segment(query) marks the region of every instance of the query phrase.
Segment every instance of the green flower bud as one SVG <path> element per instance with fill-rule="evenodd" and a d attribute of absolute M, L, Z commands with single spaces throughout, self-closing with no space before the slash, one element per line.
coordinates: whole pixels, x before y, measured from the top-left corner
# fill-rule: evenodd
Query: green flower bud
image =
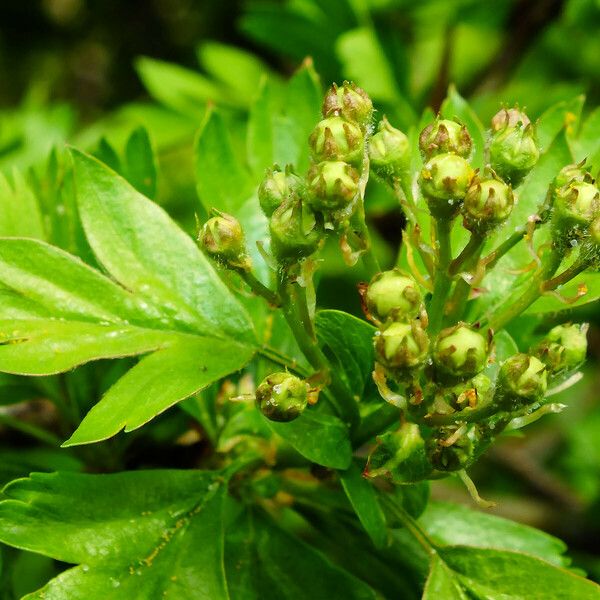
<path fill-rule="evenodd" d="M 364 148 L 364 133 L 357 124 L 340 116 L 331 116 L 319 122 L 310 136 L 309 141 L 313 157 L 317 161 L 343 161 L 351 163 L 359 163 L 363 160 Z"/>
<path fill-rule="evenodd" d="M 581 364 L 585 359 L 587 351 L 587 336 L 588 324 L 577 325 L 573 324 L 571 325 L 559 325 L 550 330 L 547 336 L 535 349 L 535 353 L 546 366 L 551 373 L 555 373 L 567 369 L 571 369 Z"/>
<path fill-rule="evenodd" d="M 472 463 L 475 458 L 475 454 L 478 443 L 481 437 L 480 431 L 478 425 L 472 425 L 449 446 L 446 441 L 451 438 L 456 432 L 459 426 L 453 425 L 437 429 L 431 437 L 427 440 L 426 447 L 426 451 L 429 459 L 432 465 L 436 470 L 446 472 L 458 471 L 467 467 Z"/>
<path fill-rule="evenodd" d="M 270 420 L 280 422 L 289 422 L 300 416 L 306 407 L 308 399 L 308 386 L 304 381 L 286 372 L 276 372 L 266 377 L 256 390 L 256 399 L 257 405 L 262 414 Z"/>
<path fill-rule="evenodd" d="M 204 251 L 213 258 L 231 267 L 240 267 L 246 269 L 250 268 L 250 260 L 247 252 L 243 230 L 238 220 L 234 217 L 225 213 L 220 213 L 219 215 L 208 219 L 201 229 L 199 236 L 199 242 Z"/>
<path fill-rule="evenodd" d="M 593 179 L 590 173 L 584 167 L 582 163 L 575 165 L 568 165 L 562 168 L 558 174 L 554 179 L 552 185 L 557 190 L 559 190 L 565 186 L 572 183 L 593 183 Z"/>
<path fill-rule="evenodd" d="M 410 142 L 405 134 L 391 125 L 384 115 L 378 126 L 378 131 L 370 138 L 368 150 L 369 150 L 370 165 L 374 172 L 383 178 L 392 175 L 400 175 L 408 169 L 410 164 Z"/>
<path fill-rule="evenodd" d="M 398 431 L 389 431 L 377 437 L 377 445 L 369 457 L 364 475 L 371 478 L 384 477 L 396 484 L 409 484 L 426 479 L 430 476 L 432 469 L 425 452 L 425 444 L 420 432 L 419 426 L 413 423 L 404 422 Z"/>
<path fill-rule="evenodd" d="M 493 170 L 502 178 L 507 180 L 514 186 L 518 185 L 525 176 L 539 160 L 539 149 L 536 142 L 533 127 L 528 118 L 524 113 L 515 109 L 501 109 L 492 120 L 493 133 L 489 144 L 490 163 Z"/>
<path fill-rule="evenodd" d="M 470 230 L 483 233 L 506 220 L 511 213 L 514 203 L 514 198 L 512 190 L 508 185 L 501 181 L 493 178 L 481 180 L 475 178 L 468 190 L 463 203 L 462 210 L 465 227 Z"/>
<path fill-rule="evenodd" d="M 600 192 L 594 184 L 585 182 L 581 183 L 577 182 L 567 185 L 556 191 L 552 216 L 553 232 L 557 243 L 567 243 L 574 245 L 586 234 L 594 218 L 598 216 L 600 209 Z"/>
<path fill-rule="evenodd" d="M 511 357 L 502 364 L 498 375 L 495 402 L 507 410 L 513 410 L 543 399 L 547 388 L 547 370 L 545 365 L 536 357 L 521 353 Z"/>
<path fill-rule="evenodd" d="M 314 210 L 327 212 L 342 209 L 351 205 L 359 190 L 359 172 L 344 161 L 325 161 L 311 166 L 308 174 L 309 196 L 309 201 Z"/>
<path fill-rule="evenodd" d="M 434 386 L 435 393 L 432 401 L 428 399 L 431 405 L 431 412 L 434 414 L 448 414 L 461 411 L 467 408 L 480 408 L 491 401 L 493 390 L 493 384 L 487 375 L 480 373 L 465 382 L 454 385 Z"/>
<path fill-rule="evenodd" d="M 459 378 L 466 378 L 473 377 L 484 369 L 488 362 L 489 345 L 488 340 L 474 328 L 464 323 L 459 323 L 454 326 L 441 331 L 436 341 L 433 353 L 433 360 L 436 367 L 442 375 Z"/>
<path fill-rule="evenodd" d="M 453 120 L 441 119 L 438 118 L 423 129 L 419 137 L 419 145 L 423 156 L 427 159 L 439 154 L 446 153 L 453 153 L 466 158 L 470 155 L 472 147 L 472 140 L 466 127 Z"/>
<path fill-rule="evenodd" d="M 353 83 L 345 81 L 340 88 L 335 82 L 325 95 L 322 108 L 322 113 L 325 118 L 334 115 L 340 115 L 346 119 L 356 122 L 365 129 L 369 124 L 372 118 L 373 108 L 372 101 L 364 90 Z"/>
<path fill-rule="evenodd" d="M 261 208 L 266 216 L 270 217 L 277 208 L 292 194 L 298 194 L 302 195 L 306 187 L 303 179 L 292 172 L 291 167 L 286 167 L 285 171 L 281 171 L 276 165 L 274 168 L 269 170 L 258 191 L 258 196 Z"/>
<path fill-rule="evenodd" d="M 414 279 L 401 273 L 397 268 L 389 271 L 382 272 L 374 276 L 367 289 L 365 299 L 368 313 L 376 322 L 383 323 L 389 319 L 400 320 L 407 318 L 415 318 L 419 314 L 422 303 L 422 295 Z"/>
<path fill-rule="evenodd" d="M 382 331 L 378 331 L 374 338 L 374 343 L 377 361 L 390 370 L 404 370 L 418 367 L 426 362 L 429 345 L 429 338 L 417 319 L 409 323 L 393 322 Z"/>
<path fill-rule="evenodd" d="M 420 175 L 420 183 L 422 191 L 426 199 L 431 213 L 437 218 L 448 218 L 455 215 L 459 209 L 474 175 L 474 171 L 465 159 L 455 154 L 446 153 L 435 156 L 425 164 Z"/>
<path fill-rule="evenodd" d="M 281 261 L 294 261 L 308 256 L 317 251 L 321 243 L 323 235 L 321 218 L 302 200 L 298 198 L 289 198 L 273 214 L 269 222 L 269 227 L 271 238 L 271 247 L 277 259 Z"/>

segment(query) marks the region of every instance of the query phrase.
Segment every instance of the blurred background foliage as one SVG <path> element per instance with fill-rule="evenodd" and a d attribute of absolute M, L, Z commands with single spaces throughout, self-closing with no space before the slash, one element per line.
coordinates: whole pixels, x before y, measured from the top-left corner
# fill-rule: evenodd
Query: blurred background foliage
<path fill-rule="evenodd" d="M 0 3 L 0 200 L 34 194 L 42 206 L 44 238 L 93 262 L 76 218 L 70 220 L 71 184 L 63 149 L 66 141 L 93 152 L 150 197 L 160 203 L 192 233 L 199 205 L 194 174 L 194 138 L 215 104 L 235 154 L 246 162 L 246 126 L 253 102 L 265 92 L 265 76 L 274 119 L 284 119 L 291 93 L 284 83 L 310 56 L 323 85 L 351 78 L 368 91 L 381 114 L 403 129 L 417 128 L 429 109 L 439 110 L 452 84 L 485 124 L 500 106 L 517 102 L 536 120 L 558 103 L 559 125 L 578 127 L 589 117 L 600 132 L 600 0 L 359 0 L 213 1 L 203 0 L 38 0 Z M 600 581 L 597 541 L 600 529 L 600 406 L 599 401 L 600 316 L 596 302 L 571 310 L 568 319 L 591 322 L 589 359 L 585 378 L 556 399 L 569 406 L 561 415 L 547 417 L 527 430 L 525 437 L 506 438 L 472 472 L 483 493 L 499 501 L 499 513 L 550 531 L 566 541 L 579 564 Z M 185 413 L 170 411 L 137 436 L 119 437 L 75 456 L 63 451 L 41 452 L 30 446 L 31 427 L 52 429 L 58 417 L 43 405 L 28 405 L 23 426 L 16 426 L 13 413 L 0 412 L 0 479 L 4 482 L 33 470 L 123 468 L 191 463 L 194 450 L 185 445 L 171 446 L 173 437 L 185 431 Z M 83 367 L 60 382 L 51 378 L 34 394 L 60 398 L 63 385 L 85 411 L 126 367 L 117 362 Z M 374 181 L 369 194 L 370 214 L 381 257 L 391 263 L 403 218 L 393 199 Z M 320 272 L 320 304 L 359 312 L 354 273 L 349 274 L 334 251 Z M 10 550 L 4 558 L 15 563 L 14 571 L 43 579 L 51 566 L 41 557 Z M 20 378 L 1 376 L 0 405 L 33 395 Z M 549 328 L 553 315 L 530 317 L 516 324 L 515 332 Z M 444 483 L 433 486 L 433 495 L 468 502 L 460 488 Z M 23 578 L 15 574 L 13 582 L 0 582 L 18 596 Z M 18 235 L 31 235 L 33 224 L 19 223 Z M 15 235 L 0 218 L 1 234 Z M 581 94 L 586 96 L 582 119 L 576 119 L 582 105 Z"/>

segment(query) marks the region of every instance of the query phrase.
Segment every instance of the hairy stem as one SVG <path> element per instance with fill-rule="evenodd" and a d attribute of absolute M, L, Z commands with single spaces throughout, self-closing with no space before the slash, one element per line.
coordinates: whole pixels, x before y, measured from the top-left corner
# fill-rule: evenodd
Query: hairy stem
<path fill-rule="evenodd" d="M 451 260 L 451 245 L 450 241 L 451 223 L 450 219 L 436 219 L 436 229 L 438 245 L 438 261 L 435 276 L 433 295 L 428 310 L 430 331 L 434 334 L 438 332 L 441 327 L 446 300 L 451 284 L 451 279 L 449 275 L 448 270 Z"/>
<path fill-rule="evenodd" d="M 436 556 L 437 552 L 434 544 L 412 516 L 399 504 L 390 499 L 388 496 L 382 496 L 384 503 L 390 511 L 393 513 L 430 557 Z"/>
<path fill-rule="evenodd" d="M 331 369 L 328 359 L 320 349 L 314 332 L 314 328 L 310 319 L 305 297 L 294 288 L 300 287 L 295 283 L 291 283 L 285 275 L 279 281 L 279 295 L 282 300 L 282 309 L 287 322 L 301 350 L 312 367 L 326 379 L 331 393 L 329 397 L 339 416 L 348 420 L 351 427 L 355 427 L 359 420 L 358 408 L 355 400 L 340 380 L 339 375 Z"/>
<path fill-rule="evenodd" d="M 261 282 L 249 271 L 239 267 L 236 271 L 244 281 L 256 295 L 264 298 L 271 306 L 276 307 L 281 306 L 281 301 L 280 297 Z"/>
<path fill-rule="evenodd" d="M 494 331 L 498 331 L 528 308 L 533 302 L 539 298 L 543 291 L 550 289 L 546 287 L 548 281 L 560 264 L 562 257 L 561 253 L 553 246 L 550 253 L 546 254 L 543 259 L 541 268 L 535 273 L 525 291 L 516 299 L 511 296 L 494 313 L 489 320 L 488 327 Z"/>

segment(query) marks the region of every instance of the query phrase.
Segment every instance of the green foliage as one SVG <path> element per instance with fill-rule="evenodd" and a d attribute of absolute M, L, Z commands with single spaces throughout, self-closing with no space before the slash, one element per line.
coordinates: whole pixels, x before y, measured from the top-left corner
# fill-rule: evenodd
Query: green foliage
<path fill-rule="evenodd" d="M 503 124 L 503 151 L 491 157 L 494 136 L 483 123 L 501 106 L 481 91 L 467 100 L 447 80 L 447 71 L 464 87 L 492 59 L 490 47 L 468 62 L 463 49 L 488 34 L 502 47 L 497 30 L 507 7 L 492 17 L 473 3 L 331 2 L 250 4 L 240 26 L 257 41 L 304 62 L 287 82 L 250 52 L 208 41 L 196 50 L 202 73 L 151 58 L 140 58 L 136 70 L 156 104 L 129 105 L 79 134 L 76 145 L 92 152 L 48 150 L 44 142 L 65 137 L 68 123 L 39 111 L 39 131 L 54 123 L 61 133 L 42 132 L 44 151 L 0 152 L 0 424 L 19 442 L 0 446 L 2 497 L 0 504 L 0 538 L 5 569 L 0 585 L 7 598 L 284 598 L 597 598 L 600 588 L 572 566 L 563 541 L 531 527 L 429 497 L 430 482 L 458 477 L 481 508 L 486 506 L 468 475 L 494 443 L 541 417 L 565 408 L 552 395 L 578 381 L 583 339 L 576 360 L 552 370 L 532 355 L 553 342 L 548 315 L 564 320 L 600 298 L 600 281 L 589 231 L 573 230 L 574 244 L 558 245 L 552 213 L 560 169 L 585 159 L 591 182 L 599 167 L 598 109 L 587 114 L 582 96 L 570 87 L 553 106 L 536 104 L 537 121 Z M 561 466 L 590 501 L 598 500 L 597 455 L 587 447 L 598 422 L 574 420 Z M 395 161 L 370 168 L 381 156 L 369 144 L 376 130 L 367 93 L 351 84 L 332 90 L 322 110 L 322 87 L 307 51 L 328 81 L 340 72 L 357 80 L 390 118 L 379 122 Z M 463 224 L 460 206 L 481 182 L 511 183 L 517 202 L 507 202 L 482 226 L 480 216 L 497 207 L 494 192 Z M 212 216 L 236 225 L 235 256 L 206 247 Z M 437 14 L 433 46 L 453 51 L 438 80 L 422 31 Z M 448 143 L 425 103 L 440 85 L 449 91 L 436 107 L 461 143 Z M 276 173 L 290 179 L 269 206 L 258 199 L 261 182 Z M 384 20 L 402 7 L 414 36 L 395 36 Z M 387 238 L 381 224 L 395 210 L 404 212 L 403 228 Z M 41 403 L 50 420 L 23 419 L 20 409 Z M 409 72 L 409 53 L 423 62 L 422 72 Z M 430 136 L 419 146 L 419 133 L 429 125 Z M 278 413 L 260 402 L 281 402 Z"/>

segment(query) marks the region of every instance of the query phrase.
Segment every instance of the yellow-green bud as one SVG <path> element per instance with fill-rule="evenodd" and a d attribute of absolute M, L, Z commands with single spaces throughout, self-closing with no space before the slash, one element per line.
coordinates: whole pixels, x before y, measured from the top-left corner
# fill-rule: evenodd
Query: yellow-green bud
<path fill-rule="evenodd" d="M 431 213 L 437 218 L 448 218 L 454 216 L 458 211 L 474 175 L 474 171 L 465 159 L 455 154 L 446 153 L 437 155 L 427 162 L 421 171 L 420 178 L 421 189 L 427 201 Z"/>
<path fill-rule="evenodd" d="M 362 163 L 364 148 L 364 133 L 357 124 L 340 116 L 332 116 L 324 119 L 317 124 L 309 139 L 312 155 L 315 161 L 342 161 L 350 163 Z"/>
<path fill-rule="evenodd" d="M 336 115 L 340 115 L 346 119 L 358 123 L 361 127 L 366 128 L 369 124 L 372 118 L 373 108 L 372 101 L 364 90 L 353 83 L 345 81 L 340 88 L 335 82 L 325 95 L 322 108 L 322 113 L 324 117 Z"/>
<path fill-rule="evenodd" d="M 307 406 L 308 394 L 308 385 L 297 377 L 285 372 L 276 372 L 266 377 L 256 390 L 256 400 L 259 410 L 270 420 L 280 422 L 289 422 L 300 416 Z"/>
<path fill-rule="evenodd" d="M 511 357 L 502 364 L 498 376 L 495 401 L 506 410 L 513 410 L 543 399 L 547 388 L 547 370 L 545 365 L 536 357 L 521 353 Z"/>
<path fill-rule="evenodd" d="M 555 240 L 560 244 L 572 244 L 574 239 L 576 243 L 588 233 L 589 227 L 600 211 L 600 192 L 594 184 L 585 182 L 576 182 L 567 185 L 556 191 L 554 201 L 552 217 L 553 232 Z"/>
<path fill-rule="evenodd" d="M 462 210 L 465 225 L 469 230 L 484 233 L 507 219 L 511 212 L 514 204 L 514 198 L 512 188 L 500 180 L 491 178 L 482 180 L 475 178 L 468 190 L 463 203 Z"/>
<path fill-rule="evenodd" d="M 208 219 L 201 229 L 199 236 L 199 242 L 204 251 L 213 258 L 228 266 L 235 267 L 240 267 L 246 269 L 250 267 L 250 260 L 247 252 L 243 230 L 238 220 L 234 217 L 225 213 L 220 213 L 219 215 Z"/>
<path fill-rule="evenodd" d="M 418 367 L 426 361 L 429 344 L 429 339 L 421 324 L 417 319 L 409 323 L 393 322 L 382 331 L 377 332 L 374 338 L 374 342 L 377 361 L 390 370 L 404 370 Z"/>
<path fill-rule="evenodd" d="M 289 166 L 283 171 L 276 166 L 268 171 L 259 188 L 258 192 L 258 196 L 261 208 L 266 216 L 270 217 L 277 208 L 287 199 L 293 194 L 303 194 L 306 187 L 304 180 L 295 174 L 293 172 Z"/>
<path fill-rule="evenodd" d="M 536 356 L 545 364 L 551 373 L 556 373 L 563 370 L 575 368 L 585 360 L 587 349 L 587 338 L 588 324 L 583 324 L 579 325 L 573 324 L 571 325 L 559 325 L 550 330 L 545 339 L 536 347 L 535 352 Z"/>
<path fill-rule="evenodd" d="M 425 444 L 418 425 L 405 421 L 397 431 L 389 431 L 377 437 L 377 445 L 369 457 L 365 471 L 366 476 L 372 478 L 382 477 L 389 479 L 394 483 L 399 484 L 413 483 L 428 478 L 433 470 L 425 452 Z"/>
<path fill-rule="evenodd" d="M 408 169 L 410 162 L 410 143 L 406 135 L 398 129 L 394 128 L 384 115 L 378 126 L 378 130 L 369 140 L 369 151 L 370 165 L 374 172 L 383 178 L 394 175 L 399 176 Z"/>
<path fill-rule="evenodd" d="M 466 158 L 470 155 L 472 147 L 472 140 L 466 127 L 453 120 L 443 119 L 438 118 L 423 129 L 419 137 L 419 145 L 423 156 L 427 159 L 438 154 L 447 153 L 453 153 Z"/>
<path fill-rule="evenodd" d="M 445 329 L 440 332 L 436 341 L 433 353 L 433 361 L 439 373 L 455 378 L 466 378 L 473 377 L 484 369 L 488 362 L 489 344 L 487 339 L 482 334 L 472 327 L 464 323 L 460 323 L 452 327 Z"/>
<path fill-rule="evenodd" d="M 589 236 L 591 243 L 597 247 L 600 247 L 600 215 L 594 218 L 594 219 L 590 225 L 589 230 Z"/>
<path fill-rule="evenodd" d="M 271 247 L 276 258 L 281 261 L 294 261 L 309 256 L 318 250 L 323 236 L 322 225 L 322 220 L 305 202 L 298 198 L 289 198 L 272 214 L 269 224 L 271 239 Z"/>
<path fill-rule="evenodd" d="M 365 298 L 368 314 L 375 322 L 382 323 L 389 319 L 396 320 L 401 320 L 418 316 L 422 303 L 422 295 L 414 279 L 403 274 L 397 268 L 375 275 L 368 286 Z"/>
<path fill-rule="evenodd" d="M 314 165 L 310 169 L 308 175 L 309 194 L 308 199 L 314 210 L 328 212 L 342 209 L 350 205 L 359 191 L 359 172 L 347 163 L 342 161 L 325 161 Z"/>
<path fill-rule="evenodd" d="M 492 120 L 492 135 L 489 147 L 491 168 L 502 178 L 507 180 L 514 186 L 518 185 L 539 159 L 539 149 L 536 142 L 533 126 L 525 114 L 515 109 L 501 109 Z"/>

